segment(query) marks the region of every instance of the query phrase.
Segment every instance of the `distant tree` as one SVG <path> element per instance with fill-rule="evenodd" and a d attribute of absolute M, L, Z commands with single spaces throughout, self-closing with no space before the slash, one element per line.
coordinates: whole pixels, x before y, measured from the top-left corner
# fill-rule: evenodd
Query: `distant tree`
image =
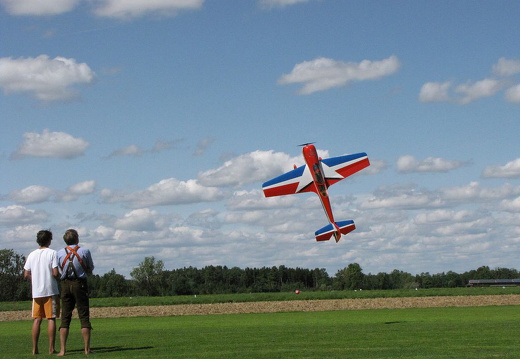
<path fill-rule="evenodd" d="M 22 255 L 16 253 L 11 249 L 2 249 L 0 252 L 0 301 L 8 301 L 27 300 L 31 298 L 30 289 L 30 283 L 23 278 L 23 268 L 26 258 Z"/>
<path fill-rule="evenodd" d="M 154 257 L 145 257 L 144 261 L 140 263 L 138 267 L 134 268 L 130 273 L 131 277 L 135 279 L 138 290 L 142 292 L 143 295 L 156 296 L 163 294 L 165 282 L 164 283 L 162 274 L 164 270 L 164 263 L 160 260 L 156 261 Z"/>
<path fill-rule="evenodd" d="M 342 290 L 347 289 L 352 290 L 359 289 L 363 289 L 364 276 L 361 266 L 357 263 L 351 263 L 345 268 L 337 272 L 335 278 L 335 288 Z"/>
<path fill-rule="evenodd" d="M 101 277 L 99 283 L 99 291 L 101 297 L 119 297 L 128 296 L 130 293 L 130 285 L 123 275 L 116 273 L 115 269 L 113 269 Z"/>

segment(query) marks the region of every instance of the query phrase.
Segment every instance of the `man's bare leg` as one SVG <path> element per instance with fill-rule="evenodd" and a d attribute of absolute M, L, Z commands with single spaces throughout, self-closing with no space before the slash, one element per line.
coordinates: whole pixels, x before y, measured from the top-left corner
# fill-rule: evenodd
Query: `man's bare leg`
<path fill-rule="evenodd" d="M 52 319 L 48 319 L 48 328 L 49 348 L 49 354 L 54 354 L 58 352 L 55 349 L 56 328 L 56 319 L 54 318 L 50 318 Z"/>
<path fill-rule="evenodd" d="M 91 353 L 90 347 L 90 343 L 91 329 L 89 328 L 82 328 L 81 330 L 84 341 L 84 346 L 85 354 L 88 355 Z"/>
<path fill-rule="evenodd" d="M 60 351 L 57 356 L 64 356 L 66 352 L 66 344 L 69 332 L 69 328 L 60 328 L 59 333 L 60 331 Z"/>
<path fill-rule="evenodd" d="M 40 332 L 40 327 L 42 320 L 42 318 L 35 318 L 33 322 L 32 331 L 32 355 L 39 354 L 38 343 Z"/>

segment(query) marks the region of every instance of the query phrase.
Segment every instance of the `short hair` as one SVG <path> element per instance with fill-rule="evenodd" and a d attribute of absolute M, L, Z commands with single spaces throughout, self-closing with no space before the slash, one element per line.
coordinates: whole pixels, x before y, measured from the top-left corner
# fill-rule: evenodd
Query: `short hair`
<path fill-rule="evenodd" d="M 41 247 L 45 247 L 50 245 L 52 238 L 52 232 L 49 230 L 41 230 L 37 233 L 37 237 L 36 241 Z"/>
<path fill-rule="evenodd" d="M 68 229 L 63 236 L 63 238 L 65 242 L 67 245 L 71 245 L 78 244 L 79 240 L 79 236 L 77 231 L 74 229 Z"/>

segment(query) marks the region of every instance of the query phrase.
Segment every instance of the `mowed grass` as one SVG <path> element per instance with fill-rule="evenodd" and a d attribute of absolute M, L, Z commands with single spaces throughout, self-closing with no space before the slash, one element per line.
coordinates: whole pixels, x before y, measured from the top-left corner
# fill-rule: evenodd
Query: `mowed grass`
<path fill-rule="evenodd" d="M 90 302 L 91 307 L 120 307 L 195 304 L 205 304 L 239 302 L 279 301 L 300 300 L 352 299 L 403 297 L 450 296 L 498 295 L 520 295 L 520 287 L 492 287 L 470 288 L 464 287 L 462 288 L 438 288 L 426 289 L 374 290 L 354 291 L 350 290 L 338 291 L 302 291 L 298 296 L 293 292 L 261 293 L 240 293 L 230 294 L 196 295 L 149 297 L 126 297 L 92 298 Z M 11 311 L 30 310 L 32 301 L 20 301 L 18 302 L 0 302 L 0 311 Z"/>
<path fill-rule="evenodd" d="M 520 347 L 517 340 L 520 335 L 520 306 L 494 306 L 490 307 L 439 308 L 314 312 L 308 313 L 301 312 L 262 314 L 247 314 L 99 319 L 93 321 L 92 345 L 96 358 L 319 358 L 472 358 L 520 358 Z M 31 358 L 30 321 L 15 322 L 0 322 L 0 358 Z M 75 318 L 69 338 L 69 357 L 83 357 L 80 331 Z M 40 346 L 41 353 L 47 353 L 46 323 L 42 323 Z"/>

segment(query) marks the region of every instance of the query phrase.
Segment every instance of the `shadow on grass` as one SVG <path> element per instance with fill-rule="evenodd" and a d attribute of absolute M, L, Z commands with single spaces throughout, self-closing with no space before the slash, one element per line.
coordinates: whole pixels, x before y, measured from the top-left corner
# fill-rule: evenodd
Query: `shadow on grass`
<path fill-rule="evenodd" d="M 142 350 L 153 349 L 153 346 L 131 347 L 117 346 L 114 346 L 110 347 L 93 347 L 91 348 L 92 354 L 101 353 L 119 352 L 132 351 Z M 68 350 L 66 354 L 79 353 L 83 354 L 85 350 L 81 349 L 77 349 L 75 350 Z"/>

